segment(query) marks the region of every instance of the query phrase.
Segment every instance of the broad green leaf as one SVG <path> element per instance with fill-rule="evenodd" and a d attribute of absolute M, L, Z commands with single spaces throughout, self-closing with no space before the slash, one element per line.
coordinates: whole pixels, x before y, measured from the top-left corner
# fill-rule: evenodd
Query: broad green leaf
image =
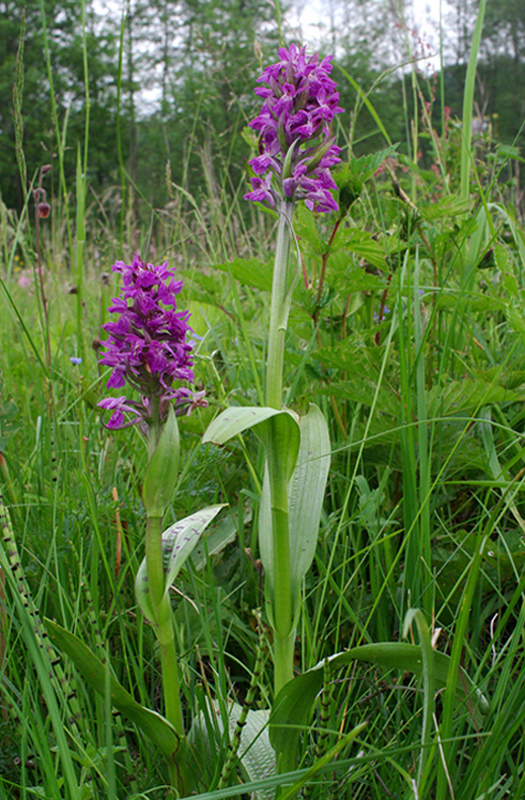
<path fill-rule="evenodd" d="M 328 429 L 323 415 L 319 408 L 312 404 L 309 413 L 299 421 L 300 444 L 296 463 L 288 485 L 290 559 L 294 614 L 297 612 L 301 582 L 312 562 L 317 544 L 320 519 L 330 461 L 330 443 Z M 269 598 L 273 596 L 274 578 L 274 557 L 271 497 L 268 466 L 266 464 L 259 511 L 259 545 L 261 558 L 269 586 Z"/>
<path fill-rule="evenodd" d="M 256 426 L 278 415 L 284 415 L 290 418 L 297 425 L 290 412 L 275 409 L 267 407 L 230 407 L 223 412 L 210 424 L 203 437 L 203 443 L 212 442 L 218 445 L 223 445 L 232 438 L 243 432 Z"/>
<path fill-rule="evenodd" d="M 283 772 L 295 766 L 295 756 L 301 727 L 307 727 L 313 705 L 323 685 L 323 661 L 310 670 L 295 678 L 284 686 L 276 697 L 270 720 L 270 740 L 276 751 L 279 767 Z M 388 642 L 363 645 L 332 656 L 326 659 L 332 668 L 345 666 L 357 660 L 376 664 L 385 668 L 412 672 L 419 676 L 422 672 L 422 657 L 420 647 L 405 643 Z M 476 701 L 480 710 L 484 712 L 488 711 L 488 701 L 462 669 L 456 691 L 456 702 L 463 702 L 468 698 L 472 701 Z M 444 688 L 447 682 L 450 657 L 434 650 L 433 664 L 435 685 L 436 689 Z"/>
<path fill-rule="evenodd" d="M 247 259 L 238 258 L 233 260 L 235 261 L 213 265 L 215 269 L 231 274 L 237 280 L 242 284 L 263 290 L 271 291 L 272 285 L 272 268 L 255 258 Z"/>
<path fill-rule="evenodd" d="M 265 464 L 262 488 L 259 507 L 258 528 L 258 542 L 261 561 L 263 565 L 266 584 L 266 598 L 268 610 L 270 611 L 273 597 L 274 575 L 273 540 L 273 528 L 272 517 L 270 484 L 268 466 L 267 461 Z"/>
<path fill-rule="evenodd" d="M 298 598 L 302 580 L 310 567 L 315 554 L 318 539 L 321 514 L 330 463 L 330 441 L 328 427 L 324 416 L 318 406 L 312 404 L 308 414 L 300 419 L 300 446 L 296 465 L 289 488 L 289 515 L 290 553 L 292 576 L 292 590 Z"/>
<path fill-rule="evenodd" d="M 225 506 L 225 504 L 218 504 L 200 510 L 169 527 L 162 535 L 162 545 L 166 578 L 164 594 L 166 594 L 187 559 L 192 553 L 205 529 Z M 144 558 L 137 572 L 135 583 L 135 588 L 137 600 L 144 615 L 151 623 L 154 619 L 150 598 L 146 559 Z"/>
<path fill-rule="evenodd" d="M 260 424 L 258 432 L 260 434 L 267 451 L 267 458 L 274 459 L 276 467 L 275 474 L 287 482 L 291 479 L 297 460 L 300 444 L 300 429 L 297 419 L 290 414 L 286 412 L 274 416 Z"/>
<path fill-rule="evenodd" d="M 183 743 L 173 727 L 166 719 L 156 712 L 141 706 L 132 696 L 114 677 L 110 675 L 110 696 L 112 705 L 131 721 L 137 725 L 162 753 L 166 759 L 171 761 Z M 55 645 L 69 656 L 88 684 L 96 691 L 105 697 L 107 676 L 106 668 L 93 652 L 81 641 L 75 636 L 51 620 L 45 618 L 45 624 L 50 638 Z"/>
<path fill-rule="evenodd" d="M 177 481 L 178 475 L 180 444 L 177 419 L 171 406 L 168 417 L 157 445 L 149 461 L 144 477 L 142 492 L 142 496 L 147 515 L 153 517 L 162 517 L 171 499 Z"/>

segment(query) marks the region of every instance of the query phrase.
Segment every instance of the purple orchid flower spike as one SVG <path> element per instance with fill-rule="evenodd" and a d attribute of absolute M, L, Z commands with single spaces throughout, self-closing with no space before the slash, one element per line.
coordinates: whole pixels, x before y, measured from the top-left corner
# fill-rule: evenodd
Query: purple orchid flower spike
<path fill-rule="evenodd" d="M 261 202 L 273 209 L 281 198 L 290 201 L 304 199 L 310 209 L 321 212 L 328 212 L 339 209 L 330 191 L 336 188 L 329 169 L 340 161 L 339 156 L 340 148 L 335 144 L 330 125 L 336 115 L 344 110 L 338 106 L 339 97 L 335 83 L 330 77 L 332 55 L 320 60 L 318 54 L 307 57 L 306 50 L 293 44 L 288 48 L 279 49 L 279 61 L 265 69 L 258 81 L 267 85 L 254 90 L 264 101 L 260 113 L 249 125 L 259 133 L 259 155 L 249 162 L 255 175 L 251 179 L 252 190 L 244 198 Z"/>
<path fill-rule="evenodd" d="M 99 363 L 113 368 L 107 387 L 119 389 L 128 384 L 141 393 L 141 401 L 130 400 L 124 396 L 104 399 L 98 403 L 99 407 L 112 411 L 107 428 L 118 429 L 139 423 L 143 426 L 154 420 L 165 420 L 170 404 L 174 400 L 176 413 L 183 414 L 187 409 L 207 404 L 202 392 L 194 393 L 185 386 L 174 386 L 175 381 L 193 382 L 193 346 L 185 339 L 192 328 L 188 325 L 189 311 L 177 311 L 176 297 L 181 291 L 183 283 L 174 279 L 174 272 L 168 268 L 168 262 L 155 266 L 144 262 L 136 253 L 131 266 L 119 261 L 111 269 L 122 274 L 123 286 L 119 296 L 114 299 L 109 311 L 119 315 L 116 321 L 103 326 L 110 336 L 104 343 L 106 351 Z M 134 415 L 126 421 L 125 413 Z"/>

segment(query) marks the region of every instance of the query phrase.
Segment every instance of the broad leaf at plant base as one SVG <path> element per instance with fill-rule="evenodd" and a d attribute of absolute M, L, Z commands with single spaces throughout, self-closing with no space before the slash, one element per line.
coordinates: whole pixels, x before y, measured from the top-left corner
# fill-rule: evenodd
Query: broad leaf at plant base
<path fill-rule="evenodd" d="M 323 669 L 325 665 L 325 660 L 310 670 L 295 678 L 284 686 L 275 699 L 270 721 L 270 740 L 275 749 L 278 762 L 279 771 L 286 771 L 294 768 L 297 746 L 302 728 L 307 727 L 313 705 L 323 685 Z M 398 669 L 420 675 L 423 668 L 421 647 L 405 643 L 386 642 L 363 645 L 329 657 L 326 660 L 332 668 L 348 665 L 355 660 L 373 663 L 388 669 Z M 461 678 L 457 685 L 456 700 L 458 704 L 469 698 L 481 712 L 485 713 L 488 709 L 488 701 L 462 669 Z M 450 657 L 435 650 L 433 662 L 435 689 L 444 688 L 447 684 Z"/>
<path fill-rule="evenodd" d="M 110 675 L 110 698 L 112 705 L 144 732 L 168 760 L 172 760 L 173 756 L 179 749 L 183 740 L 178 735 L 172 725 L 158 713 L 140 705 L 132 696 L 114 677 Z M 89 648 L 75 636 L 51 620 L 45 618 L 45 624 L 50 638 L 54 645 L 69 656 L 88 684 L 104 697 L 106 692 L 107 668 Z"/>
<path fill-rule="evenodd" d="M 275 774 L 275 752 L 269 740 L 268 725 L 270 710 L 249 710 L 241 736 L 241 745 L 239 751 L 239 765 L 247 781 L 256 781 Z M 216 747 L 216 737 L 222 738 L 224 734 L 219 702 L 215 700 L 207 705 L 207 712 L 213 720 L 213 724 L 205 718 L 205 713 L 201 712 L 193 721 L 188 737 L 191 744 L 193 744 L 202 752 L 203 747 L 208 756 L 211 768 L 213 761 L 211 749 Z M 228 705 L 228 726 L 230 739 L 234 735 L 237 723 L 242 711 L 242 706 L 234 702 Z M 273 800 L 275 796 L 275 789 L 259 789 L 255 794 L 257 800 Z M 217 729 L 212 733 L 213 728 Z"/>
<path fill-rule="evenodd" d="M 330 442 L 327 424 L 321 411 L 316 405 L 312 404 L 308 414 L 300 419 L 299 427 L 301 440 L 296 465 L 288 487 L 289 499 L 289 526 L 291 575 L 294 609 L 296 615 L 301 583 L 312 562 L 317 544 L 322 506 L 330 461 Z M 271 594 L 273 585 L 273 543 L 269 483 L 266 469 L 263 486 L 260 509 L 259 540 L 260 552 Z"/>

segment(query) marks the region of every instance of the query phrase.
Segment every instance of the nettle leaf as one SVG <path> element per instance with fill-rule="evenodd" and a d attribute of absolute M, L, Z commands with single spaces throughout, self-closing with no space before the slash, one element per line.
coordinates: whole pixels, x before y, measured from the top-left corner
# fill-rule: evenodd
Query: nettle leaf
<path fill-rule="evenodd" d="M 5 451 L 9 440 L 22 426 L 22 422 L 20 419 L 19 411 L 16 405 L 12 399 L 5 399 L 0 402 L 0 452 Z M 0 398 L 4 393 L 4 386 L 2 376 L 0 372 Z"/>
<path fill-rule="evenodd" d="M 377 170 L 386 159 L 395 155 L 398 145 L 397 143 L 382 150 L 356 158 L 352 158 L 348 163 L 349 174 L 359 176 L 364 180 L 368 180 Z"/>
<path fill-rule="evenodd" d="M 363 645 L 331 656 L 308 671 L 290 681 L 284 686 L 276 697 L 270 719 L 270 740 L 275 749 L 280 770 L 284 772 L 295 768 L 295 756 L 301 729 L 307 727 L 314 703 L 323 685 L 325 663 L 332 669 L 350 664 L 355 660 L 376 664 L 385 668 L 412 672 L 417 675 L 421 675 L 423 670 L 423 660 L 420 646 L 396 642 L 387 642 Z M 458 705 L 469 699 L 469 709 L 473 703 L 485 714 L 488 709 L 488 701 L 462 668 L 456 690 L 456 700 Z M 440 689 L 446 687 L 451 659 L 445 654 L 434 650 L 433 657 L 433 667 L 435 688 Z"/>
<path fill-rule="evenodd" d="M 322 255 L 326 249 L 326 245 L 317 227 L 314 213 L 307 208 L 305 204 L 300 204 L 296 209 L 294 213 L 294 231 L 301 242 L 301 246 L 304 251 L 304 244 L 315 253 Z"/>
<path fill-rule="evenodd" d="M 166 594 L 186 561 L 196 546 L 203 532 L 226 504 L 218 504 L 200 510 L 169 527 L 162 535 L 162 546 L 166 579 L 164 593 Z M 146 559 L 144 558 L 137 572 L 135 583 L 135 589 L 137 600 L 144 616 L 152 623 L 154 619 L 154 613 L 151 607 Z"/>
<path fill-rule="evenodd" d="M 130 694 L 111 674 L 109 680 L 110 699 L 112 706 L 119 710 L 127 719 L 136 724 L 162 753 L 167 760 L 171 761 L 183 743 L 173 727 L 166 719 L 156 712 L 142 706 Z M 44 619 L 50 639 L 56 647 L 66 653 L 88 684 L 104 698 L 106 694 L 107 668 L 87 646 L 79 639 L 68 631 L 49 619 Z"/>
<path fill-rule="evenodd" d="M 273 271 L 271 267 L 258 259 L 254 258 L 247 259 L 237 258 L 232 261 L 213 265 L 215 269 L 228 273 L 242 284 L 267 291 L 271 291 Z"/>
<path fill-rule="evenodd" d="M 467 213 L 472 207 L 472 201 L 463 199 L 458 195 L 451 194 L 443 198 L 438 202 L 422 208 L 420 208 L 421 213 L 427 221 L 434 221 Z"/>
<path fill-rule="evenodd" d="M 373 239 L 369 233 L 351 228 L 340 228 L 334 239 L 331 255 L 337 251 L 342 249 L 346 251 L 352 252 L 365 259 L 371 264 L 382 270 L 386 269 L 385 254 L 385 248 L 381 243 Z"/>

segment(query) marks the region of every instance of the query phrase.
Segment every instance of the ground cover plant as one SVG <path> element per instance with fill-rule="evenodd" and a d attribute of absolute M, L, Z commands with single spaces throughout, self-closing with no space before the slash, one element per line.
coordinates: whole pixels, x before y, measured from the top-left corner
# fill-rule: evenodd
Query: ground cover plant
<path fill-rule="evenodd" d="M 517 798 L 525 796 L 523 625 L 524 621 L 523 388 L 525 383 L 524 240 L 517 190 L 502 179 L 514 153 L 471 125 L 477 57 L 485 8 L 481 2 L 467 71 L 462 122 L 444 113 L 435 125 L 436 90 L 413 73 L 415 117 L 406 106 L 410 144 L 393 142 L 368 93 L 332 58 L 284 40 L 261 66 L 256 111 L 246 122 L 247 175 L 218 191 L 205 151 L 201 159 L 209 194 L 197 198 L 167 178 L 171 203 L 141 221 L 122 200 L 120 219 L 106 213 L 104 198 L 89 199 L 89 140 L 77 154 L 76 182 L 54 195 L 49 181 L 65 155 L 26 178 L 20 104 L 13 103 L 25 204 L 20 214 L 1 206 L 0 562 L 0 800 L 7 798 L 339 798 Z M 374 121 L 383 146 L 355 156 L 359 113 L 364 107 Z M 339 89 L 347 84 L 356 90 L 354 109 L 342 109 Z M 428 143 L 426 170 L 417 156 L 420 142 Z M 20 48 L 15 87 L 21 92 L 23 67 Z M 66 129 L 57 131 L 58 149 L 67 147 Z"/>

